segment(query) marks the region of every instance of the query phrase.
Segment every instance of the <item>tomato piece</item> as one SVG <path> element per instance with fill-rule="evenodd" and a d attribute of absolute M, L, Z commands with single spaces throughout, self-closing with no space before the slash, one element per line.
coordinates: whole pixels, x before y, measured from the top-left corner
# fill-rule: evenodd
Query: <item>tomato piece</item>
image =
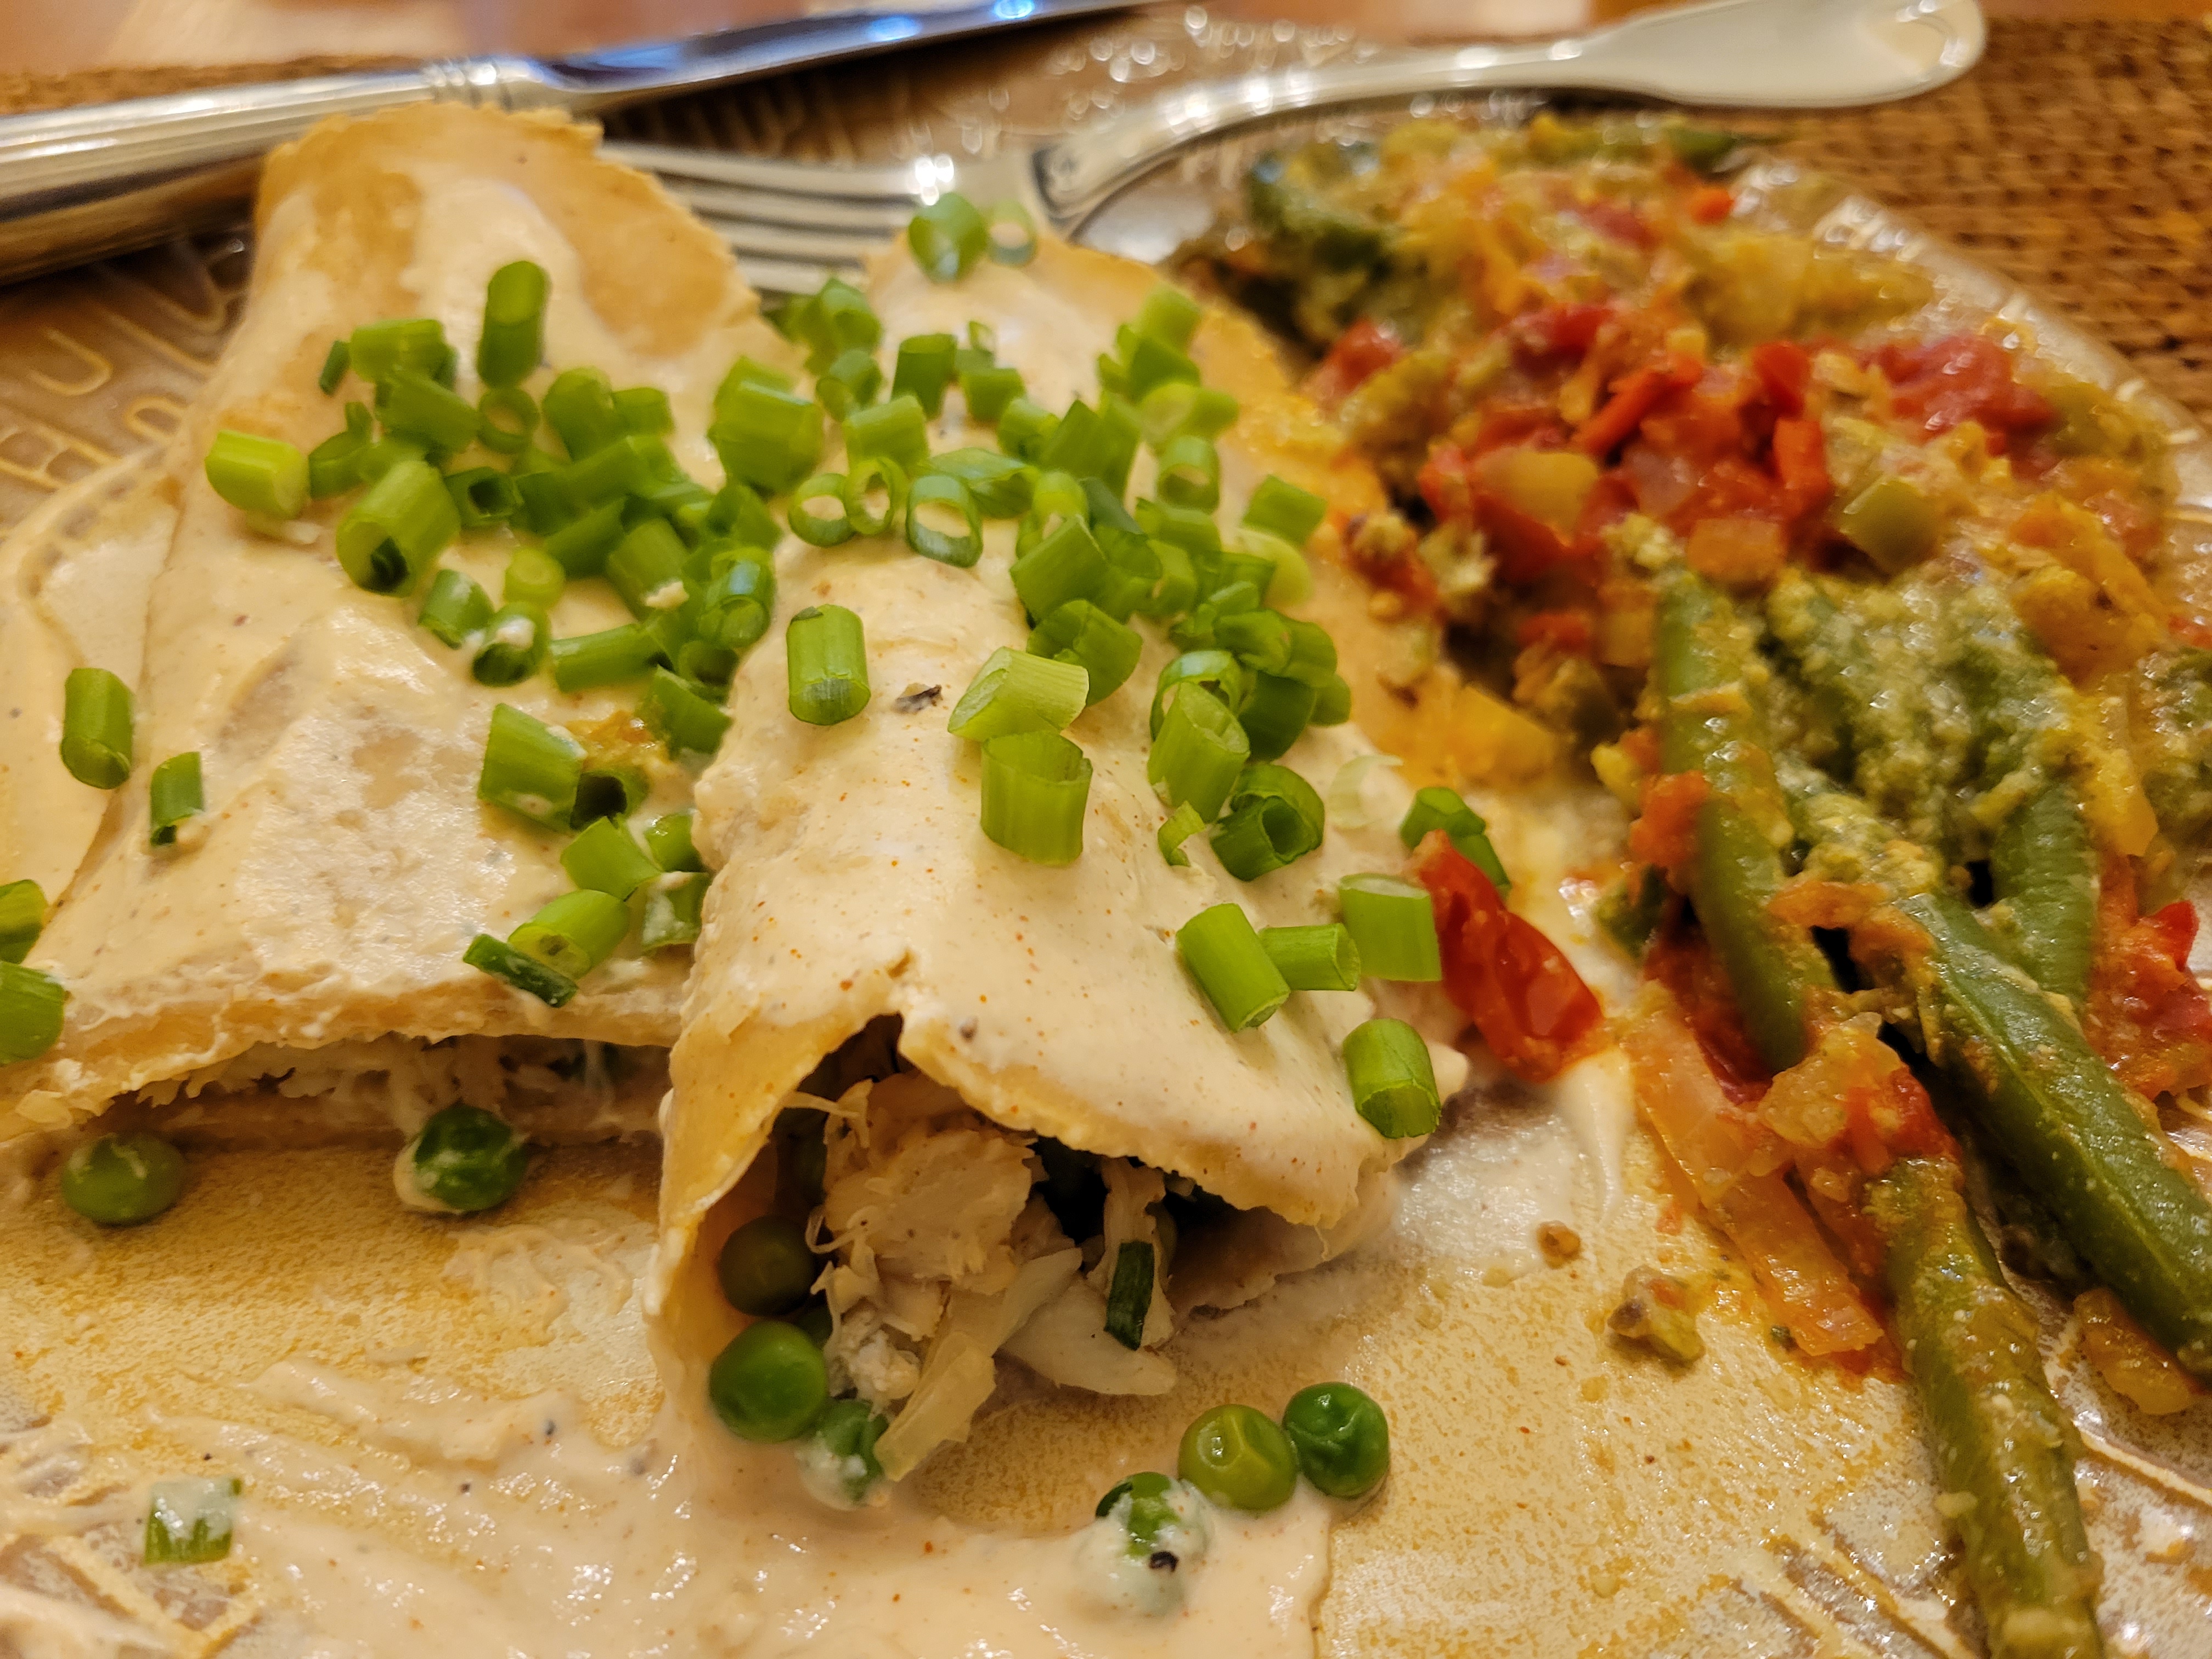
<path fill-rule="evenodd" d="M 1542 1082 L 1599 1045 L 1603 1018 L 1601 1006 L 1566 957 L 1533 924 L 1506 908 L 1491 880 L 1453 847 L 1442 831 L 1431 831 L 1415 855 L 1415 876 L 1430 892 L 1436 916 L 1447 995 L 1474 1024 L 1498 1061 L 1524 1080 Z"/>
<path fill-rule="evenodd" d="M 1632 858 L 1666 871 L 1670 879 L 1689 862 L 1696 848 L 1696 819 L 1711 791 L 1708 781 L 1701 770 L 1668 775 L 1647 781 L 1643 791 L 1640 814 L 1630 830 L 1628 845 Z M 1686 884 L 1676 880 L 1678 890 Z"/>
<path fill-rule="evenodd" d="M 1594 343 L 1600 328 L 1613 315 L 1613 307 L 1601 303 L 1565 302 L 1548 306 L 1516 319 L 1510 325 L 1513 340 L 1524 358 L 1581 358 Z"/>
<path fill-rule="evenodd" d="M 1304 391 L 1322 406 L 1334 406 L 1376 373 L 1394 364 L 1404 356 L 1404 347 L 1393 332 L 1369 318 L 1361 317 L 1340 335 L 1305 381 Z"/>
<path fill-rule="evenodd" d="M 1811 374 L 1811 357 L 1803 347 L 1792 342 L 1773 340 L 1755 347 L 1749 355 L 1750 364 L 1767 399 L 1782 415 L 1793 416 L 1803 413 Z"/>
<path fill-rule="evenodd" d="M 1687 198 L 1685 206 L 1689 217 L 1698 224 L 1710 226 L 1723 222 L 1732 215 L 1735 203 L 1733 192 L 1723 185 L 1707 185 L 1692 191 Z"/>
<path fill-rule="evenodd" d="M 1504 404 L 1484 410 L 1472 448 L 1478 456 L 1502 447 L 1521 445 L 1545 447 L 1564 441 L 1566 433 L 1553 405 L 1548 402 Z"/>
<path fill-rule="evenodd" d="M 1759 1101 L 1769 1085 L 1771 1075 L 1746 1031 L 1723 969 L 1698 930 L 1680 924 L 1658 934 L 1647 951 L 1643 965 L 1645 977 L 1666 988 L 1687 1017 L 1707 1065 L 1729 1099 L 1741 1103 Z"/>
<path fill-rule="evenodd" d="M 1474 481 L 1469 456 L 1450 441 L 1439 441 L 1432 444 L 1416 477 L 1416 489 L 1438 521 L 1472 520 L 1474 514 Z"/>
<path fill-rule="evenodd" d="M 1672 390 L 1695 385 L 1702 376 L 1703 367 L 1686 354 L 1673 354 L 1666 362 L 1638 369 L 1620 380 L 1607 402 L 1574 435 L 1575 447 L 1593 456 L 1602 459 L 1625 443 L 1661 398 Z"/>
<path fill-rule="evenodd" d="M 1985 428 L 1992 453 L 2002 453 L 2012 438 L 2045 428 L 2054 422 L 2057 414 L 2046 398 L 2014 380 L 2013 361 L 2000 345 L 1979 335 L 1960 334 L 1919 343 L 1892 343 L 1874 353 L 1873 362 L 1891 382 L 1893 410 L 1902 417 L 1919 422 L 1924 433 L 1933 436 L 1972 419 Z"/>
<path fill-rule="evenodd" d="M 2100 896 L 2097 942 L 2082 1025 L 2092 1044 L 2125 1084 L 2149 1099 L 2212 1083 L 2212 1006 L 2188 965 L 2197 926 L 2197 913 L 2186 901 L 2178 901 L 2146 918 L 2139 916 L 2134 870 L 2124 858 L 2107 860 Z"/>
<path fill-rule="evenodd" d="M 1791 508 L 1790 517 L 1801 517 L 1825 503 L 1833 489 L 1826 459 L 1824 436 L 1817 420 L 1792 416 L 1777 421 L 1772 436 L 1771 453 L 1776 477 Z"/>
<path fill-rule="evenodd" d="M 1521 620 L 1516 630 L 1516 643 L 1523 647 L 1541 644 L 1571 655 L 1588 653 L 1594 634 L 1591 615 L 1585 611 L 1566 609 L 1536 611 Z"/>
<path fill-rule="evenodd" d="M 1475 517 L 1498 559 L 1497 571 L 1501 580 L 1517 585 L 1533 584 L 1558 566 L 1583 560 L 1585 555 L 1555 527 L 1518 507 L 1494 491 L 1479 490 L 1475 495 Z"/>

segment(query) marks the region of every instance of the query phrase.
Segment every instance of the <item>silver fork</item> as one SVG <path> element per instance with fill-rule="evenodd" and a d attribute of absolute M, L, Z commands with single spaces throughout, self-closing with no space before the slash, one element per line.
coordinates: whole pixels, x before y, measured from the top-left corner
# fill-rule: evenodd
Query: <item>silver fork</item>
<path fill-rule="evenodd" d="M 982 204 L 1013 200 L 1058 234 L 1143 258 L 1161 258 L 1192 225 L 1108 224 L 1100 213 L 1118 192 L 1178 151 L 1207 138 L 1294 112 L 1403 101 L 1426 94 L 1509 88 L 1601 90 L 1711 106 L 1834 107 L 1890 100 L 1939 88 L 1970 70 L 1984 49 L 1984 25 L 1976 0 L 1709 0 L 1709 3 L 1645 13 L 1592 34 L 1533 45 L 1488 46 L 1383 55 L 1360 62 L 1297 68 L 1183 86 L 1053 143 L 983 157 L 926 156 L 894 165 L 848 167 L 778 161 L 647 143 L 608 142 L 605 155 L 655 174 L 727 240 L 754 286 L 769 293 L 811 293 L 830 274 L 856 271 L 867 254 L 902 230 L 916 208 L 956 190 Z"/>

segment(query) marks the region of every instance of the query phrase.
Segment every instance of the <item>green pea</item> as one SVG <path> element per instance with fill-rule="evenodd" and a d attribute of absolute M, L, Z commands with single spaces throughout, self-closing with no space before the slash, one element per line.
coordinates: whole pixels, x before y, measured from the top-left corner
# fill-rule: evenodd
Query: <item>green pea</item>
<path fill-rule="evenodd" d="M 824 1297 L 816 1294 L 811 1297 L 787 1317 L 789 1322 L 803 1332 L 818 1347 L 825 1346 L 834 1331 L 834 1322 Z"/>
<path fill-rule="evenodd" d="M 1127 1553 L 1133 1557 L 1151 1557 L 1168 1528 L 1183 1524 L 1170 1499 L 1176 1484 L 1166 1474 L 1148 1471 L 1128 1477 L 1107 1492 L 1094 1511 L 1098 1518 L 1108 1518 L 1125 1497 L 1129 1503 L 1125 1522 L 1129 1536 Z"/>
<path fill-rule="evenodd" d="M 104 1225 L 125 1225 L 144 1222 L 168 1209 L 180 1195 L 185 1176 L 185 1161 L 175 1147 L 156 1136 L 142 1135 L 104 1136 L 75 1147 L 63 1164 L 58 1184 L 63 1200 L 80 1214 Z"/>
<path fill-rule="evenodd" d="M 876 1442 L 890 1424 L 866 1401 L 855 1397 L 830 1401 L 813 1429 L 814 1437 L 833 1465 L 830 1472 L 848 1501 L 858 1504 L 884 1474 L 875 1454 Z"/>
<path fill-rule="evenodd" d="M 718 1256 L 717 1273 L 723 1292 L 732 1306 L 750 1316 L 776 1317 L 791 1313 L 805 1300 L 821 1269 L 821 1260 L 809 1249 L 802 1226 L 780 1215 L 769 1214 L 748 1222 L 729 1236 Z"/>
<path fill-rule="evenodd" d="M 711 1366 L 708 1384 L 710 1403 L 726 1427 L 741 1438 L 763 1443 L 787 1442 L 805 1433 L 822 1414 L 828 1401 L 827 1370 L 822 1352 L 795 1326 L 773 1319 L 756 1321 L 724 1348 Z"/>
<path fill-rule="evenodd" d="M 1247 1405 L 1219 1406 L 1203 1413 L 1186 1430 L 1179 1449 L 1178 1469 L 1181 1478 L 1218 1504 L 1253 1512 L 1268 1511 L 1288 1500 L 1294 1492 L 1298 1471 L 1296 1452 L 1282 1429 L 1263 1413 Z"/>
<path fill-rule="evenodd" d="M 410 1207 L 447 1213 L 472 1213 L 490 1208 L 512 1197 L 523 1179 L 528 1162 L 527 1145 L 514 1128 L 492 1113 L 459 1103 L 435 1113 L 400 1152 L 395 1173 L 395 1186 Z"/>
<path fill-rule="evenodd" d="M 1374 1490 L 1389 1474 L 1389 1431 L 1386 1413 L 1369 1395 L 1347 1382 L 1334 1382 L 1310 1385 L 1295 1395 L 1284 1410 L 1282 1425 L 1295 1450 L 1300 1468 L 1311 1486 L 1330 1497 L 1357 1499 Z"/>

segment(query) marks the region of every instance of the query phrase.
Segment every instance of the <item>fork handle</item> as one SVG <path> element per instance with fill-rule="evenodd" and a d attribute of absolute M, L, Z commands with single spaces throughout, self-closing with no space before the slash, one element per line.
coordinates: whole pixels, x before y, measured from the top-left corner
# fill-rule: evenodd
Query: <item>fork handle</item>
<path fill-rule="evenodd" d="M 167 234 L 234 220 L 265 152 L 327 117 L 430 101 L 456 101 L 520 109 L 565 104 L 570 96 L 530 59 L 474 57 L 428 64 L 412 70 L 338 74 L 274 83 L 219 88 L 0 118 L 0 279 L 146 244 L 151 229 Z"/>

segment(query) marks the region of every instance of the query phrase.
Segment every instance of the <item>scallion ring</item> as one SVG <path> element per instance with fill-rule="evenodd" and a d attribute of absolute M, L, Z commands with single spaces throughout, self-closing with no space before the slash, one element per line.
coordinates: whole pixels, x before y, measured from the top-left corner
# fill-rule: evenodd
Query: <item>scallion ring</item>
<path fill-rule="evenodd" d="M 1022 203 L 1008 198 L 995 204 L 988 214 L 988 255 L 994 262 L 1012 266 L 1024 266 L 1034 258 L 1040 238 L 1034 218 Z"/>
<path fill-rule="evenodd" d="M 887 456 L 867 456 L 852 463 L 839 492 L 846 518 L 854 533 L 864 536 L 882 536 L 904 519 L 910 482 L 902 466 Z"/>
<path fill-rule="evenodd" d="M 507 941 L 514 949 L 574 981 L 580 979 L 611 955 L 629 930 L 630 916 L 627 905 L 611 894 L 586 888 L 560 896 L 538 910 L 531 921 L 516 928 Z"/>
<path fill-rule="evenodd" d="M 836 725 L 856 716 L 866 708 L 871 696 L 861 618 L 844 606 L 825 605 L 805 608 L 790 618 L 786 635 L 788 708 L 796 719 L 817 726 Z"/>
<path fill-rule="evenodd" d="M 908 227 L 908 241 L 917 264 L 933 283 L 948 283 L 965 276 L 994 246 L 990 222 L 968 198 L 956 192 L 949 192 L 916 211 Z"/>
<path fill-rule="evenodd" d="M 1291 989 L 1272 961 L 1244 911 L 1236 903 L 1221 903 L 1200 911 L 1178 931 L 1176 944 L 1185 965 L 1226 1027 L 1233 1033 L 1248 1030 L 1269 1019 L 1288 999 Z"/>
<path fill-rule="evenodd" d="M 1203 684 L 1189 684 L 1180 689 L 1147 757 L 1147 779 L 1170 807 L 1189 804 L 1205 823 L 1218 817 L 1249 758 L 1249 740 L 1232 713 Z"/>
<path fill-rule="evenodd" d="M 792 491 L 787 517 L 792 533 L 810 545 L 823 548 L 835 547 L 853 538 L 856 528 L 842 498 L 848 476 L 841 473 L 822 473 L 805 480 Z M 817 502 L 826 502 L 836 506 L 834 516 L 816 511 Z"/>
<path fill-rule="evenodd" d="M 478 441 L 497 454 L 520 454 L 528 447 L 539 422 L 539 410 L 535 399 L 519 386 L 493 386 L 484 392 L 477 404 L 479 416 Z"/>
<path fill-rule="evenodd" d="M 1218 505 L 1220 492 L 1220 459 L 1212 441 L 1191 434 L 1172 439 L 1160 450 L 1158 488 L 1162 500 L 1174 506 L 1209 513 Z"/>
<path fill-rule="evenodd" d="M 1318 792 L 1297 773 L 1277 764 L 1256 762 L 1243 769 L 1228 798 L 1227 815 L 1211 836 L 1212 849 L 1225 870 L 1237 879 L 1249 882 L 1291 863 L 1321 846 L 1326 812 Z"/>
<path fill-rule="evenodd" d="M 1077 718 L 1086 705 L 1087 672 L 1079 665 L 1001 647 L 988 659 L 957 702 L 948 721 L 948 730 L 954 735 L 979 744 L 1000 736 L 1033 731 L 1060 732 Z"/>
<path fill-rule="evenodd" d="M 544 269 L 531 260 L 518 260 L 499 267 L 489 279 L 477 360 L 479 377 L 489 387 L 517 386 L 536 370 L 542 358 L 544 314 L 550 293 L 550 278 Z"/>
<path fill-rule="evenodd" d="M 113 790 L 128 779 L 132 767 L 134 740 L 134 706 L 131 689 L 112 672 L 94 666 L 72 669 L 64 680 L 64 710 L 59 750 L 64 765 L 78 781 L 103 790 Z"/>
<path fill-rule="evenodd" d="M 924 473 L 914 478 L 908 489 L 904 518 L 906 539 L 912 549 L 926 558 L 957 568 L 971 568 L 980 558 L 982 547 L 981 518 L 969 489 L 961 480 L 945 473 Z M 948 526 L 956 523 L 962 527 L 957 531 Z"/>
<path fill-rule="evenodd" d="M 155 768 L 149 780 L 149 845 L 158 848 L 177 845 L 179 828 L 186 820 L 202 814 L 205 807 L 200 755 L 190 750 L 167 759 Z"/>
<path fill-rule="evenodd" d="M 1084 823 L 1094 769 L 1077 744 L 1054 732 L 1028 732 L 996 737 L 983 744 L 981 825 L 988 839 L 1033 862 L 1054 866 L 1071 864 L 1082 854 Z"/>
<path fill-rule="evenodd" d="M 1367 1020 L 1346 1036 L 1343 1054 L 1356 1111 L 1386 1139 L 1405 1139 L 1431 1133 L 1440 1124 L 1443 1108 L 1427 1045 L 1416 1030 L 1403 1021 L 1381 1018 Z"/>

